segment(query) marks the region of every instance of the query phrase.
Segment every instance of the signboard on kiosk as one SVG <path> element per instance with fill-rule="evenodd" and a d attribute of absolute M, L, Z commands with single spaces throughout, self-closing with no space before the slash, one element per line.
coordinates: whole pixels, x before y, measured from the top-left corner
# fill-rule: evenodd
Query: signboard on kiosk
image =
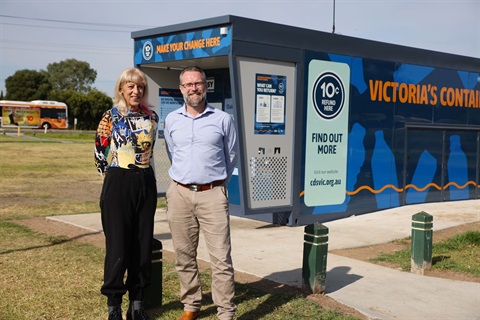
<path fill-rule="evenodd" d="M 231 26 L 204 29 L 188 32 L 150 38 L 135 41 L 135 53 L 134 60 L 137 65 L 189 59 L 196 59 L 215 56 L 220 56 L 229 55 L 231 48 Z"/>

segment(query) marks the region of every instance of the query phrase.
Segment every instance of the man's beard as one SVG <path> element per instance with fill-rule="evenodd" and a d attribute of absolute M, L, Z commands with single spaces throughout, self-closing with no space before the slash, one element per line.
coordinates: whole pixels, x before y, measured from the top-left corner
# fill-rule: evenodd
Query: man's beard
<path fill-rule="evenodd" d="M 204 92 L 202 95 L 201 93 L 201 98 L 200 100 L 196 100 L 198 99 L 198 94 L 191 95 L 185 94 L 183 96 L 185 101 L 187 105 L 194 107 L 196 107 L 202 104 L 206 101 L 206 95 Z"/>

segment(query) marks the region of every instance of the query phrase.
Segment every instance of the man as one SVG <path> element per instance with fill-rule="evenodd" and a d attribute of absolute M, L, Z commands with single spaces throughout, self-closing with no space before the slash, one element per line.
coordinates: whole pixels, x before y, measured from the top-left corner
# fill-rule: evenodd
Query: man
<path fill-rule="evenodd" d="M 232 174 L 237 162 L 237 141 L 235 125 L 230 115 L 209 105 L 206 100 L 207 89 L 205 72 L 199 67 L 187 67 L 180 73 L 180 88 L 185 102 L 182 107 L 170 113 L 165 120 L 165 138 L 169 157 L 172 164 L 169 172 L 172 182 L 167 191 L 166 196 L 168 206 L 167 215 L 176 257 L 176 268 L 180 281 L 180 298 L 184 306 L 184 312 L 178 320 L 193 320 L 199 317 L 202 300 L 201 285 L 196 257 L 200 228 L 203 232 L 211 260 L 212 278 L 212 298 L 217 307 L 217 315 L 220 320 L 233 320 L 237 306 L 233 303 L 234 291 L 234 271 L 231 256 L 230 228 L 226 185 Z"/>

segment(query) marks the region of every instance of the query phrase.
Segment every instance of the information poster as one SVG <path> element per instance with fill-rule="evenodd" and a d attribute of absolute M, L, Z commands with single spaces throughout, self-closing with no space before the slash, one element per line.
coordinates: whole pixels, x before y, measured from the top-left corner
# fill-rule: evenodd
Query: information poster
<path fill-rule="evenodd" d="M 179 89 L 169 89 L 159 88 L 159 108 L 158 113 L 159 117 L 158 136 L 163 138 L 164 133 L 165 121 L 166 116 L 171 112 L 179 108 L 183 105 L 184 101 L 182 93 Z"/>
<path fill-rule="evenodd" d="M 309 63 L 308 72 L 308 90 L 305 161 L 305 184 L 304 201 L 307 206 L 311 207 L 325 205 L 340 204 L 345 201 L 346 191 L 349 107 L 350 69 L 347 64 L 320 60 L 313 60 Z"/>
<path fill-rule="evenodd" d="M 286 76 L 261 74 L 256 74 L 255 89 L 255 126 L 254 130 L 255 134 L 285 134 L 285 120 Z"/>
<path fill-rule="evenodd" d="M 225 109 L 224 111 L 231 115 L 233 117 L 234 117 L 233 100 L 232 98 L 226 98 L 224 103 L 225 105 Z"/>

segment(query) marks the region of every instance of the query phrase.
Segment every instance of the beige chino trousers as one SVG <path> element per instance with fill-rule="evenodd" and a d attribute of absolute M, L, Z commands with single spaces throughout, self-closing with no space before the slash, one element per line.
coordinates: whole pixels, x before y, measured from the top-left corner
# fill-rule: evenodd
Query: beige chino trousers
<path fill-rule="evenodd" d="M 230 225 L 227 190 L 225 185 L 218 186 L 209 190 L 198 192 L 192 191 L 172 181 L 166 193 L 167 207 L 167 217 L 171 233 L 176 259 L 176 268 L 180 282 L 180 299 L 184 306 L 184 311 L 199 311 L 202 304 L 202 293 L 197 260 L 197 250 L 199 242 L 199 235 L 200 229 L 204 237 L 209 254 L 212 273 L 212 300 L 217 307 L 217 317 L 222 320 L 233 320 L 237 306 L 233 303 L 234 293 L 234 270 L 231 255 Z"/>

